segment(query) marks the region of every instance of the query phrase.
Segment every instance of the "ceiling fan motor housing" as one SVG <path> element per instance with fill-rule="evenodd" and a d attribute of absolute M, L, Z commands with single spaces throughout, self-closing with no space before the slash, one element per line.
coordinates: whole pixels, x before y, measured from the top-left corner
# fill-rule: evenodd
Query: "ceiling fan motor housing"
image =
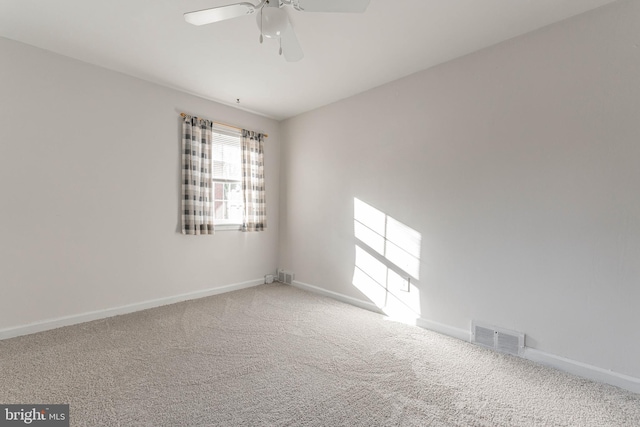
<path fill-rule="evenodd" d="M 287 28 L 288 24 L 288 18 L 286 10 L 278 7 L 278 2 L 273 2 L 265 5 L 256 16 L 257 23 L 263 35 L 269 38 L 279 38 Z"/>

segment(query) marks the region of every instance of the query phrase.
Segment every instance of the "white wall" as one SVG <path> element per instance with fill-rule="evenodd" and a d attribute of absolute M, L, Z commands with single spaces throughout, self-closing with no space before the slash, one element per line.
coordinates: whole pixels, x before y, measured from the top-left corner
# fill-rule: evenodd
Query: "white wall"
<path fill-rule="evenodd" d="M 258 279 L 278 265 L 295 271 L 298 280 L 355 298 L 366 298 L 351 284 L 354 271 L 353 197 L 358 197 L 422 233 L 420 292 L 421 317 L 467 331 L 471 318 L 526 332 L 529 347 L 640 378 L 640 333 L 636 311 L 640 295 L 640 143 L 640 55 L 639 2 L 623 1 L 281 123 L 0 38 L 0 330 Z M 195 237 L 179 235 L 179 114 L 181 110 L 269 133 L 266 149 L 269 226 L 265 233 L 220 232 L 214 236 Z M 28 121 L 38 121 L 38 132 Z"/>
<path fill-rule="evenodd" d="M 640 333 L 638 311 L 640 291 L 640 1 L 619 2 L 283 122 L 283 152 L 280 266 L 295 271 L 297 280 L 351 297 L 366 299 L 351 283 L 354 271 L 353 198 L 359 198 L 422 233 L 420 281 L 414 282 L 419 290 L 422 318 L 468 331 L 472 318 L 526 333 L 531 348 L 640 378 Z"/>
<path fill-rule="evenodd" d="M 278 236 L 279 126 L 277 122 L 25 45 L 0 38 L 0 198 L 0 330 L 55 318 L 111 308 L 259 279 L 276 268 Z M 180 174 L 180 117 L 182 111 L 268 133 L 265 152 L 269 223 L 265 233 L 220 232 L 213 236 L 186 236 L 179 234 Z"/>

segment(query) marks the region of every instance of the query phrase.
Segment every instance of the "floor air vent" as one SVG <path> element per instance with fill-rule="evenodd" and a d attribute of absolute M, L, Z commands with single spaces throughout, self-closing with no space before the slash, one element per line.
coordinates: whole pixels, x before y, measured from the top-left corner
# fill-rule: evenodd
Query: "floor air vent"
<path fill-rule="evenodd" d="M 291 285 L 294 279 L 294 273 L 288 271 L 282 270 L 278 270 L 278 279 L 277 279 L 279 282 Z"/>
<path fill-rule="evenodd" d="M 521 355 L 524 349 L 525 335 L 516 331 L 512 331 L 480 324 L 473 322 L 472 327 L 472 342 L 495 350 L 504 353 L 515 355 Z"/>

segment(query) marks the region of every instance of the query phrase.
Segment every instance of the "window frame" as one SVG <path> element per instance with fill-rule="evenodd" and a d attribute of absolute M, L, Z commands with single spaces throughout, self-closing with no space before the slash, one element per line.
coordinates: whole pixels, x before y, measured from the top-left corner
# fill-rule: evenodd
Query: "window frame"
<path fill-rule="evenodd" d="M 214 226 L 217 231 L 242 231 L 243 221 L 241 218 L 240 221 L 228 219 L 219 219 L 215 218 L 215 202 L 221 200 L 215 198 L 215 185 L 219 183 L 223 184 L 238 183 L 242 189 L 242 176 L 238 179 L 232 179 L 218 178 L 214 177 L 214 170 L 213 163 L 214 161 L 213 150 L 212 148 L 211 165 L 211 171 L 212 200 L 214 207 Z M 223 126 L 217 124 L 213 126 L 212 131 L 214 138 L 212 138 L 212 144 L 216 134 L 233 137 L 237 137 L 239 140 L 239 146 L 241 150 L 242 139 L 242 133 L 236 129 Z M 238 167 L 242 167 L 241 151 L 238 157 Z M 244 211 L 244 200 L 242 200 L 242 208 Z M 229 201 L 222 199 L 225 203 Z"/>

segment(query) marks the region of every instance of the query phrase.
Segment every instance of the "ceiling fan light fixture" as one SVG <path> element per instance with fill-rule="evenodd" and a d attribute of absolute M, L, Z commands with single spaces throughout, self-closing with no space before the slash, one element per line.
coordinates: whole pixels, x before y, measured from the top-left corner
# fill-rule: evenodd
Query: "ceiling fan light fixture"
<path fill-rule="evenodd" d="M 364 12 L 371 0 L 260 0 L 257 5 L 247 1 L 185 13 L 184 17 L 187 22 L 194 25 L 200 25 L 233 19 L 246 15 L 257 14 L 256 21 L 261 34 L 259 40 L 262 44 L 265 37 L 278 39 L 280 46 L 279 53 L 289 62 L 298 62 L 304 57 L 304 53 L 285 9 L 288 5 L 297 11 L 306 12 L 359 13 Z"/>
<path fill-rule="evenodd" d="M 262 34 L 266 37 L 271 38 L 279 38 L 288 26 L 288 18 L 287 13 L 284 9 L 276 7 L 263 7 L 257 17 L 258 26 L 261 27 Z"/>

